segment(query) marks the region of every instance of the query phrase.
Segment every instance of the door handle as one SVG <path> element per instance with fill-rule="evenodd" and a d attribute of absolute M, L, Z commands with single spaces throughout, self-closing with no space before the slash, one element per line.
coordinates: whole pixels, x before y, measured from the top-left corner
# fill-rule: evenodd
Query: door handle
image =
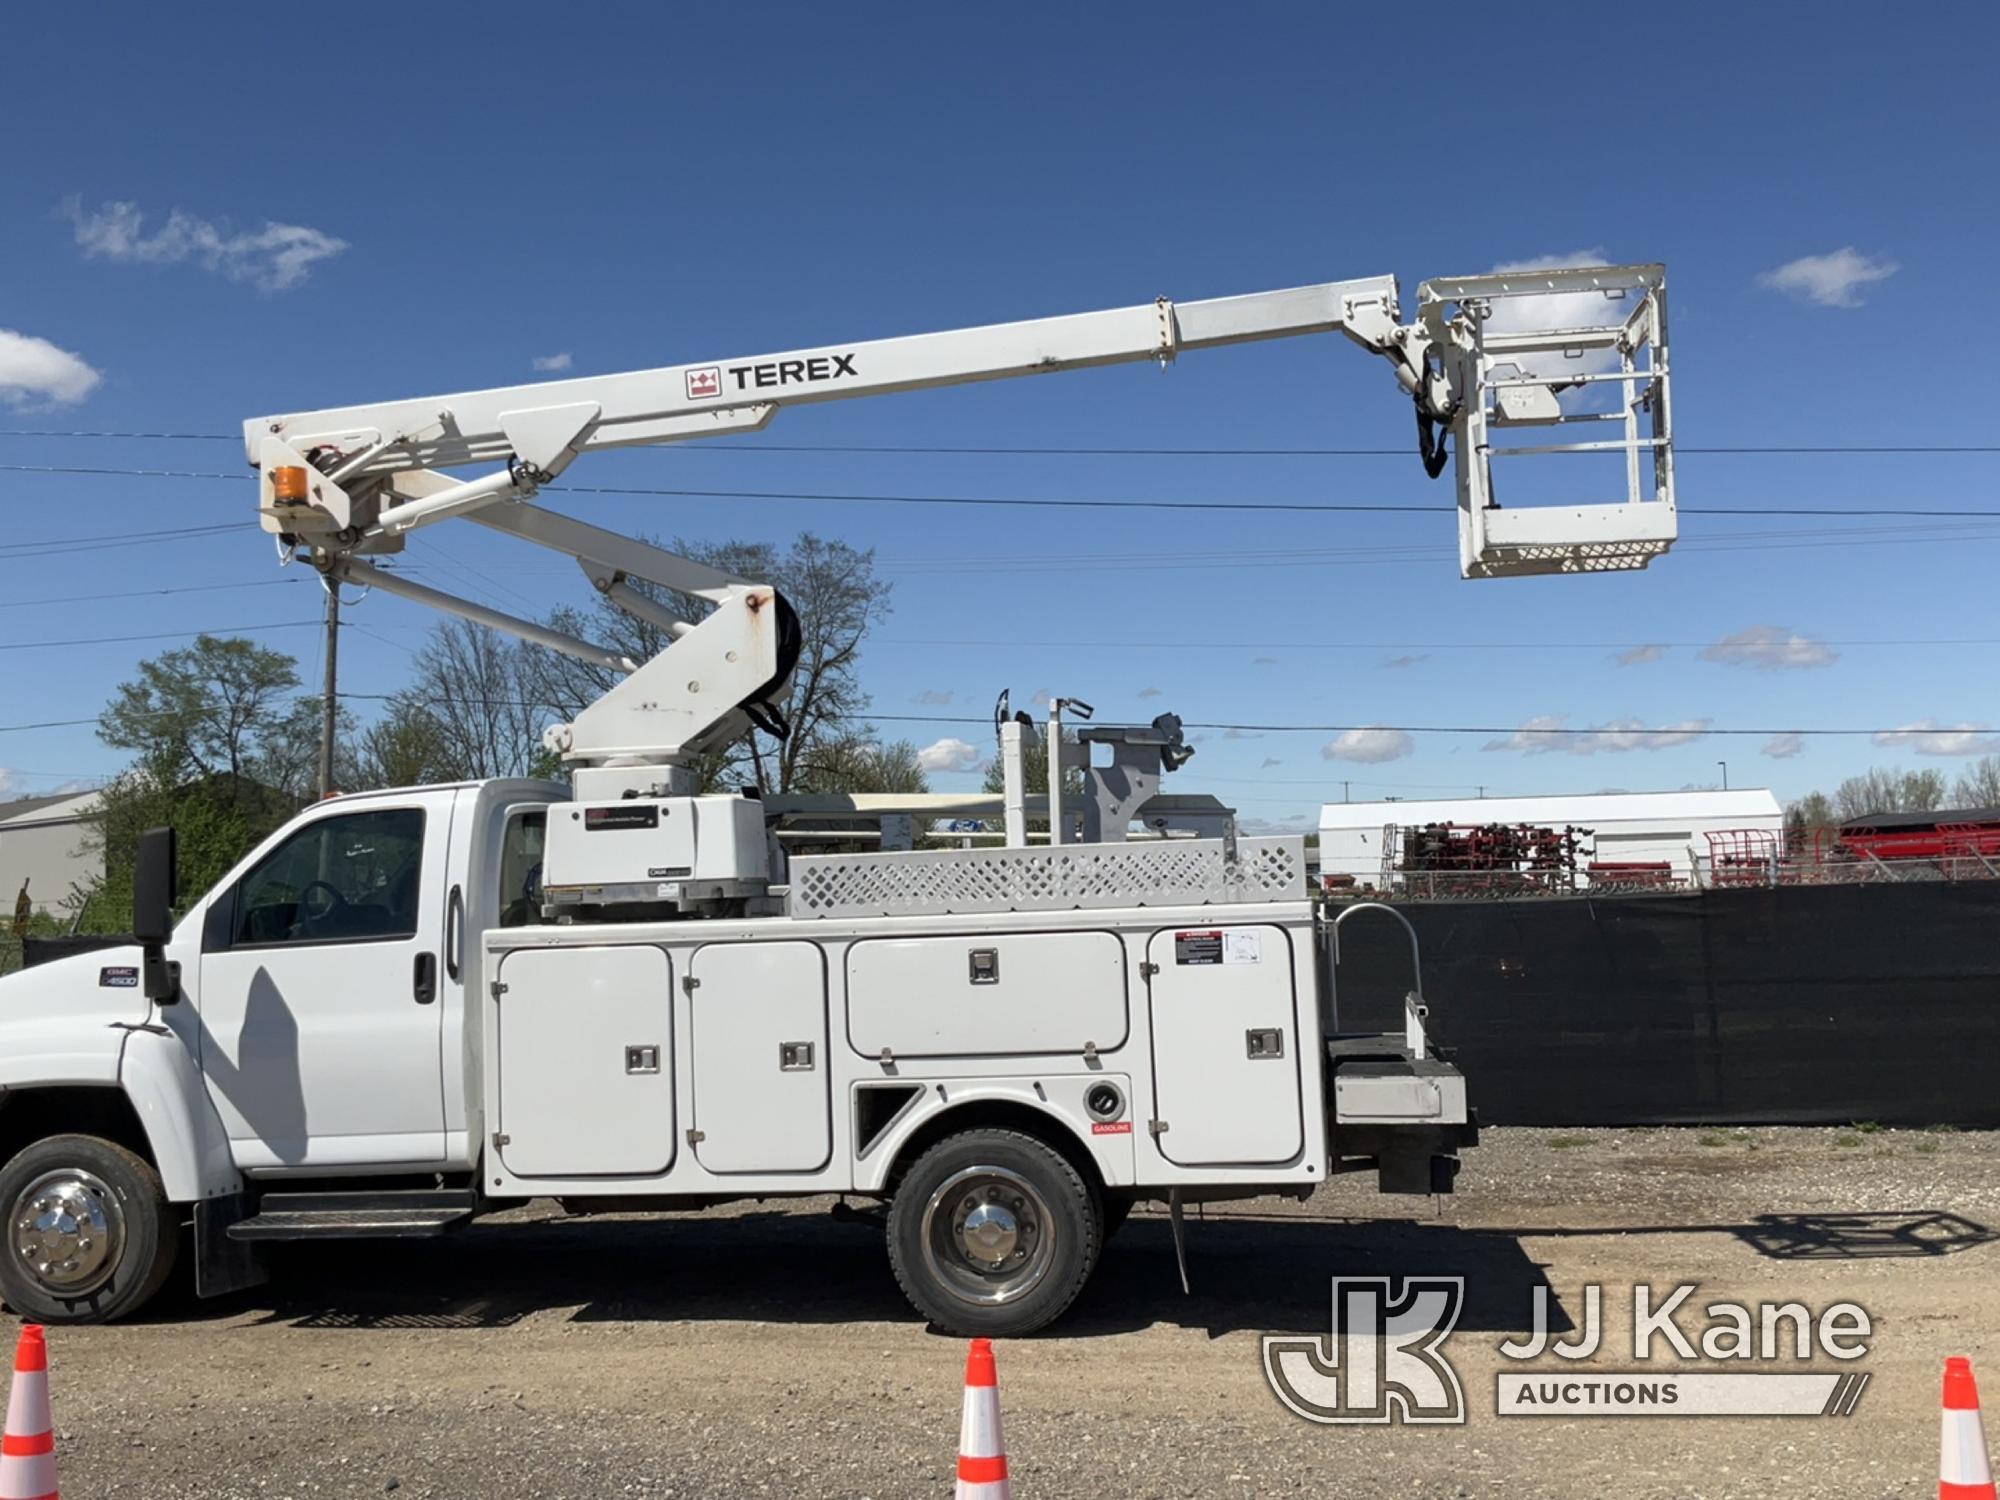
<path fill-rule="evenodd" d="M 434 1002 L 437 992 L 437 962 L 435 954 L 426 951 L 416 954 L 413 969 L 413 993 L 416 1004 L 427 1005 Z"/>
<path fill-rule="evenodd" d="M 463 887 L 454 885 L 451 890 L 448 901 L 444 947 L 446 971 L 452 981 L 457 982 L 461 975 L 464 916 Z"/>

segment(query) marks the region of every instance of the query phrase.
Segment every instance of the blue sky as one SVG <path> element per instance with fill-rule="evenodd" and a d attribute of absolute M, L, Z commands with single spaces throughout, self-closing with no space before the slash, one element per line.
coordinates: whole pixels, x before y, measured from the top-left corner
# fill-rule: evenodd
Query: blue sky
<path fill-rule="evenodd" d="M 1808 29 L 1775 8 L 1679 6 L 1621 30 L 1604 22 L 1512 31 L 1492 6 L 1406 12 L 1393 28 L 1339 7 L 768 7 L 485 6 L 475 22 L 417 23 L 408 7 L 347 5 L 336 22 L 266 7 L 40 9 L 12 14 L 1 69 L 13 123 L 0 188 L 0 427 L 229 433 L 248 415 L 532 380 L 537 358 L 592 373 L 1388 272 L 1416 281 L 1575 252 L 1670 265 L 1679 439 L 1687 447 L 2000 444 L 1977 328 L 2000 215 L 1981 152 L 2000 121 L 1989 76 L 2000 11 L 1825 7 Z M 1458 580 L 1451 492 L 1406 457 L 827 454 L 682 448 L 594 456 L 573 480 L 724 490 L 1408 504 L 1408 516 L 1059 511 L 689 498 L 566 502 L 603 525 L 691 537 L 785 537 L 809 527 L 877 550 L 896 608 L 864 659 L 878 713 L 985 716 L 999 687 L 1083 696 L 1104 716 L 1246 723 L 1616 727 L 1596 740 L 1473 735 L 1207 737 L 1183 780 L 1275 822 L 1331 797 L 1638 788 L 1765 783 L 1787 798 L 1874 764 L 1961 766 L 1958 753 L 1995 748 L 1993 567 L 2000 524 L 1684 517 L 1684 547 L 1642 575 L 1472 583 Z M 143 633 L 148 641 L 0 651 L 0 724 L 90 717 L 138 660 L 191 631 L 248 626 L 314 671 L 317 596 L 298 568 L 280 575 L 241 482 L 0 473 L 0 645 Z M 1384 367 L 1334 338 L 1187 355 L 1167 374 L 1139 366 L 783 412 L 764 444 L 1403 448 L 1412 422 Z M 1681 503 L 1990 508 L 2000 455 L 1682 455 Z M 580 598 L 567 566 L 471 528 L 439 527 L 417 545 L 453 585 L 515 610 Z M 236 471 L 229 443 L 3 439 L 0 463 Z M 356 611 L 341 654 L 346 689 L 390 691 L 430 621 L 421 609 L 378 597 Z M 0 734 L 0 787 L 18 795 L 118 768 L 86 726 Z M 1775 743 L 1674 731 L 1676 727 L 1952 727 L 1877 745 L 1865 736 Z M 978 729 L 940 723 L 884 726 L 925 746 Z M 240 529 L 113 547 L 137 533 L 235 523 Z M 107 544 L 23 553 L 21 544 L 74 538 Z M 256 584 L 148 598 L 145 589 Z"/>

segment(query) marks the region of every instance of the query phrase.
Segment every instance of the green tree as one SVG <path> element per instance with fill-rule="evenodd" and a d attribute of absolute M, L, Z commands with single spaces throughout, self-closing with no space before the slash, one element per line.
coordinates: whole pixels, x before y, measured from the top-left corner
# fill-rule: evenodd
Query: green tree
<path fill-rule="evenodd" d="M 129 922 L 132 868 L 139 834 L 151 827 L 174 826 L 178 837 L 182 890 L 192 896 L 214 883 L 247 851 L 295 812 L 312 787 L 300 741 L 309 733 L 316 760 L 318 721 L 316 700 L 292 696 L 299 683 L 293 658 L 245 639 L 207 636 L 142 663 L 135 678 L 118 686 L 100 718 L 98 734 L 107 744 L 133 752 L 133 762 L 103 790 L 90 841 L 104 856 L 104 876 L 84 897 L 80 925 L 87 932 L 123 931 Z"/>
<path fill-rule="evenodd" d="M 120 685 L 100 717 L 97 734 L 106 744 L 135 752 L 143 765 L 164 779 L 183 780 L 193 776 L 226 776 L 239 781 L 249 781 L 271 760 L 289 761 L 294 750 L 289 741 L 297 726 L 291 694 L 300 686 L 294 658 L 244 639 L 201 635 L 188 647 L 174 649 L 140 664 L 137 678 Z"/>
<path fill-rule="evenodd" d="M 916 745 L 906 740 L 883 744 L 859 737 L 827 741 L 816 747 L 811 757 L 797 769 L 797 792 L 908 794 L 929 792 L 928 780 L 919 760 Z"/>

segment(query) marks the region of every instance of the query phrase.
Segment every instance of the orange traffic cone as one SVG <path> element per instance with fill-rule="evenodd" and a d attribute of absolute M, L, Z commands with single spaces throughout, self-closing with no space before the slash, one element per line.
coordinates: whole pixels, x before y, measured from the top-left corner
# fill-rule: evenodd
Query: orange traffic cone
<path fill-rule="evenodd" d="M 973 1339 L 968 1350 L 955 1500 L 1012 1500 L 997 1391 L 997 1373 L 991 1342 L 984 1338 Z M 4 1492 L 0 1492 L 0 1500 L 8 1500 Z"/>
<path fill-rule="evenodd" d="M 1939 1491 L 1940 1500 L 1996 1500 L 1996 1489 L 1989 1464 L 1973 1372 L 1968 1358 L 1953 1357 L 1946 1360 L 1943 1381 L 1943 1403 Z M 9 1493 L 0 1489 L 0 1497 Z"/>
<path fill-rule="evenodd" d="M 47 1378 L 47 1357 L 44 1329 L 36 1324 L 24 1325 L 19 1341 L 4 1430 L 0 1438 L 0 1500 L 57 1500 L 54 1442 Z"/>

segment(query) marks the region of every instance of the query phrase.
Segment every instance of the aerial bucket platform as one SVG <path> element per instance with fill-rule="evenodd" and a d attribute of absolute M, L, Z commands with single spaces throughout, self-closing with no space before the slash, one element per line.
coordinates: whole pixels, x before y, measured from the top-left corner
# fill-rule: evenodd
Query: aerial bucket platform
<path fill-rule="evenodd" d="M 1418 321 L 1442 355 L 1457 407 L 1452 417 L 1463 577 L 1484 578 L 1639 569 L 1668 551 L 1677 536 L 1672 457 L 1664 267 L 1650 265 L 1537 270 L 1428 281 L 1419 287 Z M 1500 487 L 1495 463 L 1560 458 L 1567 473 L 1544 467 L 1530 484 Z M 1623 484 L 1608 471 L 1617 462 Z"/>

